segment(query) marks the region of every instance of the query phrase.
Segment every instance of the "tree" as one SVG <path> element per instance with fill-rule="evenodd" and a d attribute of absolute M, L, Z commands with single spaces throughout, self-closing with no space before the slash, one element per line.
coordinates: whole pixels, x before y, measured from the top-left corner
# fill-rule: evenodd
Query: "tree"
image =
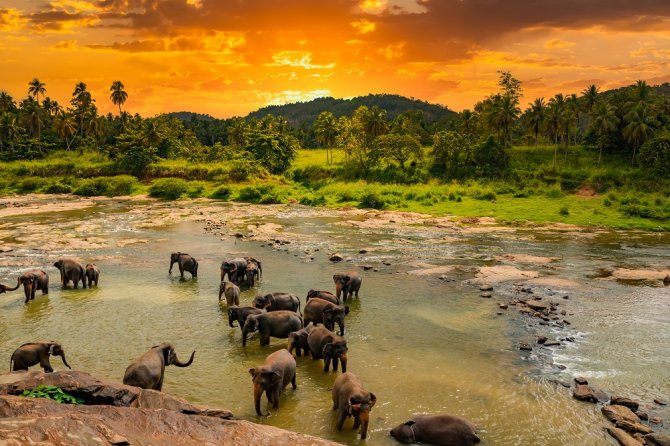
<path fill-rule="evenodd" d="M 45 84 L 41 82 L 38 78 L 34 78 L 33 80 L 29 82 L 29 86 L 28 93 L 33 96 L 37 103 L 39 107 L 39 95 L 45 96 L 44 95 L 46 92 Z"/>
<path fill-rule="evenodd" d="M 361 122 L 366 138 L 366 143 L 368 146 L 372 144 L 375 139 L 379 136 L 386 133 L 388 130 L 388 124 L 386 118 L 386 111 L 377 106 L 373 106 L 372 108 L 366 108 L 361 115 Z"/>
<path fill-rule="evenodd" d="M 666 178 L 670 178 L 670 133 L 666 131 L 655 136 L 644 143 L 640 149 L 639 157 L 641 165 L 657 173 Z"/>
<path fill-rule="evenodd" d="M 22 130 L 18 123 L 15 115 L 8 112 L 4 112 L 0 117 L 0 147 L 4 148 L 4 143 L 8 143 L 13 153 L 14 150 L 14 144 L 20 135 Z"/>
<path fill-rule="evenodd" d="M 464 134 L 468 136 L 473 136 L 475 132 L 477 125 L 477 116 L 473 112 L 468 109 L 465 109 L 459 114 L 458 125 L 460 131 Z"/>
<path fill-rule="evenodd" d="M 535 144 L 537 147 L 538 141 L 538 137 L 540 130 L 541 130 L 545 120 L 546 109 L 546 105 L 543 98 L 536 98 L 527 111 L 528 120 L 531 127 L 533 131 L 535 138 Z"/>
<path fill-rule="evenodd" d="M 76 124 L 73 116 L 61 111 L 54 120 L 54 128 L 58 136 L 66 142 L 66 149 L 70 150 L 71 138 L 75 135 L 76 131 Z"/>
<path fill-rule="evenodd" d="M 433 137 L 434 143 L 431 153 L 433 160 L 433 166 L 442 171 L 450 178 L 457 178 L 466 176 L 473 163 L 472 156 L 472 146 L 470 138 L 466 135 L 455 131 L 438 131 Z"/>
<path fill-rule="evenodd" d="M 244 118 L 239 117 L 231 118 L 230 124 L 227 131 L 227 139 L 229 144 L 237 148 L 243 147 L 246 143 L 246 135 L 248 130 L 248 126 Z"/>
<path fill-rule="evenodd" d="M 633 147 L 633 152 L 631 162 L 633 166 L 635 162 L 636 150 L 654 133 L 654 126 L 658 123 L 649 112 L 649 108 L 644 102 L 640 102 L 625 116 L 626 124 L 623 130 L 623 136 Z"/>
<path fill-rule="evenodd" d="M 297 139 L 291 135 L 284 134 L 259 130 L 250 132 L 249 137 L 245 150 L 251 154 L 257 160 L 271 173 L 276 174 L 280 174 L 288 170 L 300 146 Z"/>
<path fill-rule="evenodd" d="M 584 101 L 586 112 L 590 114 L 597 100 L 599 92 L 598 88 L 595 84 L 591 84 L 583 90 L 582 95 Z"/>
<path fill-rule="evenodd" d="M 127 101 L 128 95 L 126 91 L 124 91 L 124 86 L 122 82 L 117 80 L 113 82 L 110 88 L 111 93 L 110 98 L 114 104 L 118 106 L 119 110 L 119 115 L 120 117 L 122 112 L 120 107 Z"/>
<path fill-rule="evenodd" d="M 507 147 L 511 144 L 510 137 L 510 128 L 519 117 L 520 110 L 517 106 L 518 100 L 515 101 L 513 96 L 509 95 L 503 95 L 498 103 L 498 118 L 502 131 L 502 138 L 503 146 Z"/>
<path fill-rule="evenodd" d="M 325 111 L 319 114 L 319 115 L 314 123 L 314 130 L 317 141 L 321 146 L 326 148 L 327 162 L 332 164 L 333 160 L 333 153 L 332 151 L 339 133 L 338 121 L 332 113 L 328 111 Z M 330 159 L 328 159 L 328 151 L 330 148 Z"/>
<path fill-rule="evenodd" d="M 605 138 L 608 134 L 615 131 L 620 120 L 616 115 L 616 110 L 614 106 L 603 100 L 596 102 L 596 103 L 592 111 L 591 128 L 598 137 L 599 154 L 598 159 L 598 166 L 600 166 Z"/>
<path fill-rule="evenodd" d="M 16 111 L 16 105 L 13 98 L 5 91 L 0 91 L 0 112 L 12 112 Z"/>
<path fill-rule="evenodd" d="M 376 148 L 379 152 L 381 158 L 395 160 L 400 164 L 401 169 L 405 169 L 405 162 L 411 159 L 418 161 L 423 158 L 423 153 L 419 141 L 414 137 L 407 134 L 403 135 L 395 134 L 387 134 L 378 136 L 375 141 Z"/>
<path fill-rule="evenodd" d="M 549 100 L 549 122 L 554 134 L 555 143 L 554 154 L 554 169 L 556 169 L 557 163 L 558 140 L 558 136 L 560 133 L 561 128 L 566 118 L 565 110 L 566 106 L 565 102 L 565 98 L 563 94 L 559 93 Z M 562 141 L 564 141 L 563 136 L 561 134 Z"/>

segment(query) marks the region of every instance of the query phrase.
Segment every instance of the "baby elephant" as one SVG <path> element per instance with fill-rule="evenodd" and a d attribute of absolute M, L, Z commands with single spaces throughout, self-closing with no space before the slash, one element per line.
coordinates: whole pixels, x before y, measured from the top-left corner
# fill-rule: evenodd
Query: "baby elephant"
<path fill-rule="evenodd" d="M 184 276 L 184 271 L 190 272 L 193 278 L 197 277 L 198 267 L 198 261 L 188 254 L 179 252 L 171 253 L 171 261 L 169 270 L 169 274 L 171 274 L 172 268 L 175 263 L 177 263 L 179 268 L 180 274 L 183 279 Z"/>
<path fill-rule="evenodd" d="M 345 273 L 332 275 L 336 288 L 336 295 L 339 300 L 341 294 L 344 302 L 355 293 L 357 299 L 360 287 L 361 287 L 362 279 L 356 271 L 350 271 Z"/>
<path fill-rule="evenodd" d="M 466 419 L 450 415 L 425 415 L 417 417 L 413 420 L 408 421 L 392 429 L 390 433 L 396 440 L 405 444 L 420 443 L 425 443 L 443 446 L 470 446 L 480 442 L 480 438 L 476 435 L 476 429 L 475 425 Z"/>
<path fill-rule="evenodd" d="M 28 370 L 28 368 L 39 363 L 46 373 L 52 373 L 53 369 L 50 364 L 49 357 L 52 355 L 60 356 L 64 365 L 71 369 L 71 367 L 67 364 L 62 346 L 58 343 L 51 341 L 52 342 L 27 343 L 22 345 L 13 352 L 10 361 L 10 371 Z"/>
<path fill-rule="evenodd" d="M 309 356 L 310 352 L 308 342 L 308 337 L 309 333 L 314 327 L 314 325 L 309 325 L 304 328 L 297 331 L 291 332 L 288 337 L 288 351 L 292 354 L 294 349 L 296 350 L 296 354 L 299 358 L 303 352 L 305 356 Z"/>
<path fill-rule="evenodd" d="M 251 304 L 257 308 L 264 309 L 269 312 L 281 310 L 294 311 L 292 312 L 300 313 L 300 300 L 295 294 L 280 292 L 275 292 L 265 295 L 257 295 Z"/>
<path fill-rule="evenodd" d="M 94 283 L 97 288 L 100 274 L 100 269 L 94 264 L 88 263 L 85 267 L 85 274 L 89 289 Z"/>
<path fill-rule="evenodd" d="M 228 306 L 239 305 L 240 288 L 232 282 L 223 281 L 220 285 L 219 296 L 219 301 L 221 300 L 221 296 L 224 295 L 226 299 Z"/>
<path fill-rule="evenodd" d="M 347 362 L 347 344 L 344 338 L 333 333 L 324 327 L 314 327 L 309 333 L 308 338 L 308 343 L 312 359 L 324 359 L 324 372 L 328 372 L 330 368 L 331 360 L 333 365 L 333 371 L 337 371 L 338 367 L 338 361 L 342 362 L 342 372 L 346 372 Z"/>
<path fill-rule="evenodd" d="M 260 409 L 260 399 L 264 390 L 268 400 L 276 410 L 279 408 L 279 399 L 284 388 L 291 382 L 294 391 L 297 387 L 296 382 L 296 362 L 292 355 L 285 349 L 281 349 L 267 356 L 263 365 L 248 370 L 253 380 L 255 410 L 259 416 L 263 416 Z"/>
<path fill-rule="evenodd" d="M 243 330 L 244 325 L 249 315 L 255 315 L 263 313 L 263 311 L 254 307 L 241 307 L 234 305 L 230 306 L 228 310 L 229 322 L 229 326 L 234 329 L 234 321 L 238 321 L 240 329 Z"/>
<path fill-rule="evenodd" d="M 336 427 L 340 431 L 346 418 L 350 417 L 354 418 L 354 429 L 360 427 L 361 440 L 366 438 L 369 421 L 369 415 L 376 402 L 376 396 L 372 393 L 365 390 L 362 383 L 359 378 L 350 372 L 346 372 L 336 378 L 332 389 L 333 409 L 338 411 L 338 415 Z"/>
<path fill-rule="evenodd" d="M 306 302 L 313 298 L 319 298 L 333 303 L 336 305 L 340 305 L 340 301 L 337 296 L 332 293 L 328 291 L 309 289 L 306 299 Z"/>
<path fill-rule="evenodd" d="M 344 335 L 345 322 L 344 324 L 345 316 L 349 314 L 349 307 L 336 305 L 320 298 L 312 298 L 306 305 L 304 313 L 304 324 L 306 325 L 311 322 L 315 325 L 321 322 L 329 330 L 333 331 L 335 324 L 336 322 L 340 328 L 340 336 Z"/>

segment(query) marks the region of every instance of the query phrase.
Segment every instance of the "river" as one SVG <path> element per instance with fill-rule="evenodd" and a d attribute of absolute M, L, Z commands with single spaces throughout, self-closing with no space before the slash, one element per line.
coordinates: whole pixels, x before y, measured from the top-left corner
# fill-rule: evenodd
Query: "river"
<path fill-rule="evenodd" d="M 419 413 L 449 413 L 466 417 L 480 427 L 480 435 L 486 445 L 616 445 L 603 428 L 608 425 L 598 405 L 576 401 L 563 385 L 579 374 L 608 393 L 627 396 L 642 402 L 649 413 L 670 422 L 670 410 L 651 401 L 670 398 L 670 289 L 655 281 L 619 281 L 603 277 L 602 271 L 613 268 L 670 269 L 670 236 L 662 234 L 554 230 L 545 228 L 480 228 L 474 231 L 387 222 L 366 226 L 366 214 L 320 210 L 299 206 L 253 207 L 199 201 L 175 203 L 35 197 L 20 200 L 26 211 L 11 212 L 0 219 L 0 245 L 13 249 L 0 256 L 0 282 L 13 285 L 18 272 L 34 267 L 44 268 L 51 278 L 50 293 L 24 305 L 22 291 L 0 295 L 0 356 L 8 363 L 13 349 L 25 342 L 54 339 L 62 342 L 70 365 L 100 378 L 120 381 L 129 362 L 157 343 L 171 341 L 183 361 L 196 349 L 194 364 L 188 368 L 167 367 L 163 390 L 196 403 L 227 408 L 239 417 L 349 444 L 396 445 L 388 433 L 391 428 Z M 348 420 L 342 433 L 336 431 L 330 391 L 335 374 L 322 372 L 322 362 L 298 357 L 297 390 L 286 388 L 278 411 L 261 404 L 270 417 L 255 416 L 249 368 L 261 364 L 267 354 L 285 346 L 287 341 L 273 338 L 269 347 L 260 347 L 257 334 L 242 348 L 240 328 L 229 328 L 225 304 L 217 301 L 221 260 L 246 254 L 262 260 L 263 279 L 254 289 L 243 289 L 241 303 L 247 305 L 256 294 L 283 290 L 304 297 L 310 288 L 333 290 L 332 274 L 355 269 L 364 277 L 359 299 L 351 301 L 345 336 L 349 347 L 349 371 L 357 374 L 378 399 L 371 415 L 368 439 L 361 443 Z M 545 300 L 558 302 L 570 326 L 544 326 L 510 308 L 502 311 L 497 304 L 521 297 L 519 281 Z M 54 261 L 63 254 L 94 262 L 102 269 L 99 288 L 61 289 Z M 512 280 L 494 284 L 493 299 L 481 298 L 478 285 L 469 282 L 481 267 L 506 265 L 540 274 L 537 281 Z M 174 273 L 168 276 L 169 258 L 172 251 L 188 252 L 200 261 L 199 278 L 182 280 Z M 271 243 L 261 237 L 247 241 L 234 236 L 234 231 L 245 233 L 274 227 L 277 238 L 290 243 Z M 534 339 L 539 333 L 554 339 L 572 338 L 555 348 L 539 348 Z M 337 251 L 351 262 L 329 262 L 328 253 Z M 519 342 L 534 344 L 532 352 L 519 351 Z M 53 358 L 52 367 L 63 370 L 60 358 Z M 375 269 L 364 272 L 360 265 L 369 265 Z M 530 258 L 504 257 L 523 254 Z"/>

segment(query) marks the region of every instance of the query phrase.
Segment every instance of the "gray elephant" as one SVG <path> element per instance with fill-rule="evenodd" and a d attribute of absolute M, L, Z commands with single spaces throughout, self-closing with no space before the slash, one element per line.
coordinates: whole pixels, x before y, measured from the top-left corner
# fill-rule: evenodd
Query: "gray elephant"
<path fill-rule="evenodd" d="M 304 353 L 305 356 L 309 356 L 310 352 L 308 342 L 308 337 L 309 333 L 314 327 L 314 325 L 309 325 L 305 324 L 305 328 L 290 333 L 288 337 L 288 350 L 292 355 L 294 348 L 297 356 L 300 357 Z"/>
<path fill-rule="evenodd" d="M 186 253 L 177 252 L 175 253 L 171 253 L 171 256 L 169 272 L 170 275 L 174 264 L 177 263 L 182 279 L 184 276 L 184 271 L 189 272 L 193 278 L 197 277 L 198 269 L 198 264 L 197 260 L 190 255 Z"/>
<path fill-rule="evenodd" d="M 345 324 L 344 322 L 345 316 L 349 314 L 349 306 L 344 306 L 336 305 L 331 302 L 318 298 L 312 298 L 306 305 L 304 313 L 304 324 L 306 325 L 311 322 L 315 325 L 321 323 L 329 330 L 333 331 L 335 324 L 336 322 L 340 328 L 340 336 L 344 335 Z"/>
<path fill-rule="evenodd" d="M 281 311 L 267 312 L 256 315 L 249 315 L 246 320 L 243 327 L 243 346 L 246 345 L 247 334 L 258 331 L 260 336 L 260 346 L 267 346 L 270 342 L 270 337 L 283 338 L 287 338 L 291 332 L 300 330 L 303 326 L 302 319 L 297 313 L 291 311 L 279 310 Z"/>
<path fill-rule="evenodd" d="M 247 261 L 245 258 L 235 258 L 231 260 L 224 260 L 221 265 L 221 281 L 223 281 L 227 273 L 229 281 L 239 285 L 245 280 Z"/>
<path fill-rule="evenodd" d="M 336 295 L 339 299 L 341 294 L 344 302 L 355 293 L 355 294 L 358 299 L 358 295 L 362 281 L 362 278 L 354 271 L 350 271 L 342 274 L 341 273 L 333 275 L 333 279 L 336 287 Z"/>
<path fill-rule="evenodd" d="M 468 420 L 460 417 L 449 415 L 422 415 L 397 426 L 391 430 L 390 435 L 398 441 L 405 444 L 420 443 L 425 443 L 443 446 L 470 446 L 481 441 L 476 432 L 476 426 Z"/>
<path fill-rule="evenodd" d="M 43 295 L 48 293 L 49 279 L 48 275 L 44 270 L 38 269 L 34 269 L 23 273 L 17 278 L 17 284 L 14 288 L 0 284 L 0 294 L 9 291 L 17 290 L 23 284 L 25 295 L 25 303 L 27 303 L 35 298 L 36 290 L 41 290 Z"/>
<path fill-rule="evenodd" d="M 333 303 L 336 305 L 340 305 L 340 299 L 334 294 L 328 291 L 309 289 L 306 299 L 306 302 L 313 298 L 319 298 Z"/>
<path fill-rule="evenodd" d="M 262 269 L 261 262 L 255 258 L 249 257 L 245 257 L 247 262 L 245 271 L 247 286 L 252 287 L 255 285 L 255 281 L 261 279 L 262 275 Z"/>
<path fill-rule="evenodd" d="M 83 288 L 87 288 L 85 272 L 84 266 L 77 260 L 70 258 L 61 258 L 52 265 L 59 269 L 61 279 L 62 287 L 66 287 L 71 280 L 74 288 L 78 288 L 78 282 L 81 280 Z"/>
<path fill-rule="evenodd" d="M 169 365 L 173 364 L 179 367 L 186 367 L 190 366 L 194 359 L 195 351 L 192 352 L 189 360 L 185 363 L 180 362 L 174 350 L 174 346 L 170 343 L 164 343 L 154 346 L 141 356 L 132 361 L 126 370 L 123 379 L 123 384 L 135 386 L 145 389 L 151 389 L 161 391 L 163 383 L 165 367 Z"/>
<path fill-rule="evenodd" d="M 344 338 L 333 333 L 324 327 L 318 326 L 310 331 L 308 337 L 308 343 L 312 359 L 324 359 L 324 372 L 329 372 L 331 360 L 333 364 L 333 371 L 337 371 L 338 367 L 338 359 L 342 364 L 342 372 L 346 372 L 347 360 L 347 354 L 348 348 Z"/>
<path fill-rule="evenodd" d="M 342 429 L 344 421 L 349 417 L 354 417 L 353 429 L 360 428 L 361 439 L 366 439 L 369 422 L 369 415 L 377 400 L 374 394 L 366 390 L 358 377 L 350 372 L 347 372 L 337 377 L 334 382 L 332 391 L 333 409 L 338 411 L 336 427 L 339 432 Z"/>
<path fill-rule="evenodd" d="M 300 308 L 301 304 L 297 295 L 289 293 L 279 292 L 276 292 L 264 295 L 257 295 L 251 304 L 257 308 L 264 309 L 269 312 L 280 310 L 294 311 L 295 312 L 300 313 Z"/>
<path fill-rule="evenodd" d="M 254 307 L 240 307 L 236 305 L 231 305 L 233 306 L 229 306 L 228 312 L 229 320 L 229 326 L 234 329 L 234 321 L 238 321 L 240 328 L 242 332 L 245 322 L 249 315 L 257 315 L 263 313 L 263 311 Z"/>
<path fill-rule="evenodd" d="M 272 404 L 275 409 L 279 409 L 279 399 L 284 388 L 291 382 L 294 391 L 297 387 L 296 382 L 296 362 L 292 355 L 285 349 L 281 349 L 267 356 L 264 363 L 260 366 L 248 370 L 252 377 L 255 409 L 258 416 L 263 416 L 260 409 L 260 401 L 262 393 L 265 391 L 268 401 Z"/>
<path fill-rule="evenodd" d="M 228 306 L 239 305 L 240 288 L 232 282 L 223 281 L 225 282 L 221 282 L 219 292 L 219 302 L 221 299 L 222 295 L 224 295 Z"/>
<path fill-rule="evenodd" d="M 100 270 L 98 266 L 94 264 L 88 263 L 85 267 L 85 273 L 89 289 L 94 283 L 97 288 L 99 282 Z"/>
<path fill-rule="evenodd" d="M 60 356 L 64 365 L 71 369 L 66 360 L 63 348 L 58 342 L 50 341 L 51 342 L 28 343 L 22 345 L 13 352 L 10 361 L 10 371 L 28 370 L 28 368 L 39 363 L 45 373 L 49 373 L 53 372 L 49 359 L 51 355 Z"/>

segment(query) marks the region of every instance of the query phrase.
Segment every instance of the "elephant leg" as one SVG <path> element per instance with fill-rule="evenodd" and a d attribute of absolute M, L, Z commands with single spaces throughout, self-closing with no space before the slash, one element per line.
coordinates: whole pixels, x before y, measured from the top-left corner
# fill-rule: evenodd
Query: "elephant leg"
<path fill-rule="evenodd" d="M 333 362 L 333 371 L 337 372 L 338 368 L 338 357 L 336 356 L 334 356 L 332 360 Z"/>
<path fill-rule="evenodd" d="M 355 429 L 359 428 L 360 424 L 360 419 L 358 415 L 354 415 L 354 421 L 353 428 Z"/>
<path fill-rule="evenodd" d="M 280 408 L 279 407 L 280 387 L 273 392 L 273 407 L 276 409 Z"/>
<path fill-rule="evenodd" d="M 336 425 L 337 430 L 339 431 L 342 429 L 343 425 L 344 422 L 347 416 L 347 415 L 346 411 L 342 410 L 341 409 L 338 413 L 338 417 Z"/>
<path fill-rule="evenodd" d="M 269 345 L 270 341 L 270 336 L 268 335 L 261 335 L 260 341 L 260 345 L 262 346 L 266 346 Z"/>
<path fill-rule="evenodd" d="M 158 391 L 162 391 L 163 380 L 164 376 L 162 375 L 161 375 L 159 380 L 154 387 L 154 389 Z"/>
<path fill-rule="evenodd" d="M 296 379 L 297 375 L 295 373 L 291 381 L 293 390 L 296 390 L 297 388 L 297 384 Z"/>
<path fill-rule="evenodd" d="M 182 266 L 180 262 L 179 267 L 181 278 L 185 277 L 184 276 L 184 269 L 183 264 Z"/>
<path fill-rule="evenodd" d="M 329 357 L 325 358 L 324 359 L 324 372 L 328 372 L 330 368 L 330 366 L 331 358 Z"/>

